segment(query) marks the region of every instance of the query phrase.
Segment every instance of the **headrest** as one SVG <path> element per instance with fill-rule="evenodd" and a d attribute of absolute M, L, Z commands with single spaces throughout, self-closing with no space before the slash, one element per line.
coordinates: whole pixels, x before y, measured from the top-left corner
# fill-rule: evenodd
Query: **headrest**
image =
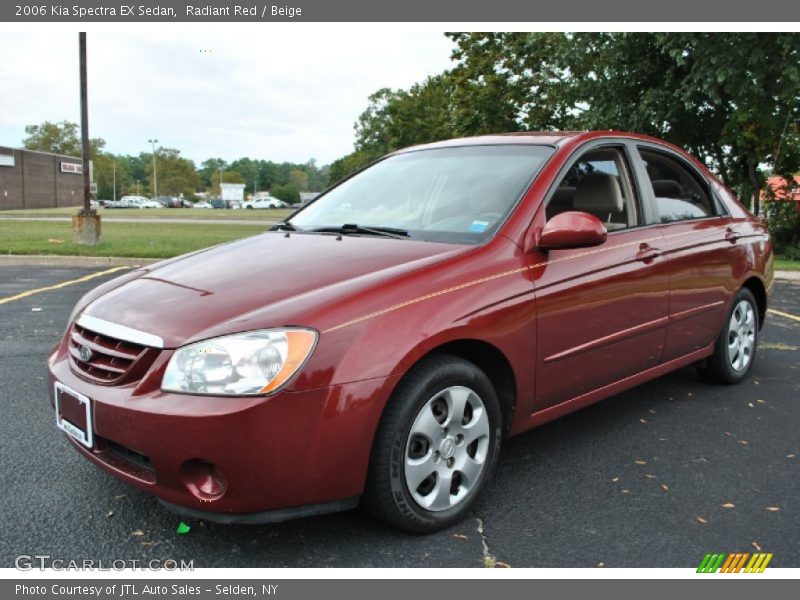
<path fill-rule="evenodd" d="M 585 176 L 579 181 L 574 194 L 574 208 L 579 211 L 584 211 L 602 213 L 622 213 L 624 208 L 624 203 L 618 180 L 615 176 L 603 173 L 592 173 Z"/>
<path fill-rule="evenodd" d="M 574 199 L 575 189 L 574 187 L 559 187 L 554 193 L 550 201 L 550 206 L 567 206 L 572 207 Z"/>
<path fill-rule="evenodd" d="M 680 199 L 683 195 L 682 188 L 679 183 L 673 180 L 653 180 L 652 183 L 653 190 L 656 197 Z"/>

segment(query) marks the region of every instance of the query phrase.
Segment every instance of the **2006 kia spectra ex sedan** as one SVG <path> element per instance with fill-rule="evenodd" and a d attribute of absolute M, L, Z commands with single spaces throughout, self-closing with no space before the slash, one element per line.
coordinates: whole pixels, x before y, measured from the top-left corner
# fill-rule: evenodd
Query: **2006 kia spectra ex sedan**
<path fill-rule="evenodd" d="M 265 522 L 350 508 L 360 501 L 379 517 L 400 528 L 423 533 L 445 527 L 463 517 L 488 482 L 504 439 L 685 365 L 695 364 L 708 376 L 727 385 L 743 380 L 752 366 L 773 280 L 772 249 L 768 232 L 702 164 L 668 143 L 635 134 L 604 132 L 491 136 L 436 143 L 394 153 L 337 185 L 265 234 L 132 271 L 91 291 L 76 307 L 62 341 L 49 359 L 56 422 L 82 454 L 117 477 L 156 496 L 179 513 L 221 522 Z"/>

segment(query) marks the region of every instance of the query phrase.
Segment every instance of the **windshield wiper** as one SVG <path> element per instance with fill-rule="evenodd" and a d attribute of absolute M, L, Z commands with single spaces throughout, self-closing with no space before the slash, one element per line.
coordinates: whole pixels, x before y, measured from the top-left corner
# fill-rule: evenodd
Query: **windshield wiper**
<path fill-rule="evenodd" d="M 276 231 L 284 230 L 289 231 L 301 231 L 290 222 L 288 221 L 282 221 L 274 224 L 269 230 Z"/>
<path fill-rule="evenodd" d="M 315 232 L 326 232 L 344 234 L 342 235 L 355 234 L 364 234 L 388 237 L 399 239 L 407 239 L 410 235 L 408 231 L 399 228 L 383 227 L 378 226 L 374 227 L 368 227 L 355 224 L 344 224 L 339 227 L 323 227 L 309 230 Z"/>

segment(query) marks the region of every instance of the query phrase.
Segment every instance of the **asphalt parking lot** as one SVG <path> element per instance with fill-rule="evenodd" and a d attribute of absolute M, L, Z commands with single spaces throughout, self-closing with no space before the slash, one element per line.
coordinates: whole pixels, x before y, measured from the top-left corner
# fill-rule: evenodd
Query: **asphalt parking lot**
<path fill-rule="evenodd" d="M 153 498 L 119 482 L 80 457 L 56 429 L 49 404 L 44 369 L 45 356 L 61 334 L 72 307 L 81 295 L 113 274 L 3 302 L 14 295 L 83 277 L 106 268 L 0 266 L 0 455 L 3 469 L 0 473 L 0 567 L 14 567 L 15 556 L 41 554 L 67 559 L 124 560 L 194 560 L 195 567 L 481 567 L 488 564 L 517 567 L 696 567 L 706 552 L 773 552 L 771 567 L 800 567 L 800 321 L 770 313 L 764 328 L 752 376 L 736 388 L 708 384 L 690 367 L 507 441 L 493 484 L 469 519 L 451 529 L 431 536 L 413 536 L 389 529 L 359 510 L 333 515 L 264 526 L 225 526 L 189 521 L 191 532 L 177 536 L 178 519 Z M 800 283 L 779 282 L 771 306 L 787 315 L 800 315 Z"/>

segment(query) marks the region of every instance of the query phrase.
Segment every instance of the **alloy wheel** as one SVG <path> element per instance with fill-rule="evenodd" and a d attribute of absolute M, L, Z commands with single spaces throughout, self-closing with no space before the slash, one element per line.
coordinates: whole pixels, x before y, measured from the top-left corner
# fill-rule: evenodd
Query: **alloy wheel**
<path fill-rule="evenodd" d="M 451 386 L 439 392 L 427 401 L 417 415 L 408 435 L 404 461 L 404 471 L 407 487 L 414 501 L 421 507 L 430 511 L 442 511 L 454 507 L 465 499 L 476 486 L 484 470 L 488 454 L 490 438 L 490 423 L 484 403 L 475 391 L 463 386 Z"/>
<path fill-rule="evenodd" d="M 728 351 L 728 359 L 732 368 L 736 371 L 743 371 L 748 367 L 752 359 L 755 346 L 755 335 L 756 321 L 754 309 L 747 300 L 740 300 L 734 309 L 731 315 L 728 331 L 727 347 Z"/>

